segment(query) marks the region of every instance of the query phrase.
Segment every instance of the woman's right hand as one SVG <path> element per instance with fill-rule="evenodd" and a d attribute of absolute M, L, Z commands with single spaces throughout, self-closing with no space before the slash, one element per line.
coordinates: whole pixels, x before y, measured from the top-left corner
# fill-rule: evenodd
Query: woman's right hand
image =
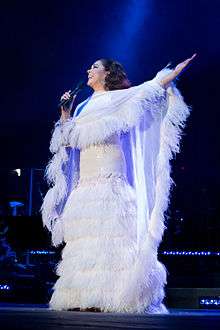
<path fill-rule="evenodd" d="M 74 95 L 71 100 L 71 102 L 67 102 L 67 104 L 63 106 L 61 106 L 62 113 L 63 112 L 65 112 L 70 113 L 72 109 L 73 105 L 73 103 L 75 99 L 76 96 Z M 65 100 L 69 100 L 71 98 L 70 94 L 71 90 L 67 91 L 69 92 L 66 92 L 62 95 L 60 100 L 62 101 Z"/>
<path fill-rule="evenodd" d="M 71 101 L 72 102 L 66 102 L 68 103 L 64 106 L 61 106 L 61 121 L 64 122 L 70 118 L 70 113 L 72 109 L 74 100 L 75 100 L 76 96 L 74 95 Z M 63 100 L 69 100 L 71 96 L 70 95 L 70 91 L 71 93 L 70 89 L 69 91 L 64 93 L 61 98 L 61 102 Z"/>

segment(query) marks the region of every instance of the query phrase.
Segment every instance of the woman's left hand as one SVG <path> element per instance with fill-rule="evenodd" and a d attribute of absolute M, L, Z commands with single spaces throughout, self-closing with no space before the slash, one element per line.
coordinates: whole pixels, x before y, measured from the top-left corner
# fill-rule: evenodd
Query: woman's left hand
<path fill-rule="evenodd" d="M 192 57 L 187 59 L 184 61 L 180 63 L 175 67 L 174 71 L 176 75 L 176 76 L 181 74 L 187 67 L 197 55 L 195 52 Z"/>
<path fill-rule="evenodd" d="M 193 56 L 180 63 L 168 74 L 162 79 L 160 81 L 161 86 L 165 88 L 169 87 L 170 83 L 186 69 L 192 61 L 197 55 L 196 52 Z"/>

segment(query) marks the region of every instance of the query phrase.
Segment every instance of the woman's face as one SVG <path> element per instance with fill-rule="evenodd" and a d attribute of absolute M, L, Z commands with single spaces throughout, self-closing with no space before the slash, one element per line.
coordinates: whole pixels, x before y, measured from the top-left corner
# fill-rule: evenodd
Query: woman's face
<path fill-rule="evenodd" d="M 93 64 L 89 70 L 87 70 L 88 75 L 88 79 L 87 84 L 89 86 L 95 90 L 105 90 L 104 86 L 105 82 L 105 78 L 108 72 L 106 71 L 101 61 L 99 60 Z"/>

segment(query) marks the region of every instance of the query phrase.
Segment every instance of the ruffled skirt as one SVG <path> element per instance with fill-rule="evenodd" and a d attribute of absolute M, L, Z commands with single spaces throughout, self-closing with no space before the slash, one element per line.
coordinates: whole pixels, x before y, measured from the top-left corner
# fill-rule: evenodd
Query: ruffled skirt
<path fill-rule="evenodd" d="M 166 282 L 166 270 L 163 264 L 157 260 L 157 253 L 150 238 L 146 236 L 146 245 L 141 252 L 137 247 L 137 220 L 136 199 L 134 190 L 128 183 L 123 175 L 108 175 L 95 177 L 81 180 L 76 188 L 71 193 L 65 206 L 62 218 L 64 225 L 64 237 L 66 244 L 62 252 L 62 258 L 55 271 L 59 277 L 54 287 L 54 291 L 50 303 L 50 309 L 65 310 L 79 307 L 83 308 L 96 307 L 105 312 L 150 313 L 169 313 L 162 302 L 164 297 L 164 286 Z"/>

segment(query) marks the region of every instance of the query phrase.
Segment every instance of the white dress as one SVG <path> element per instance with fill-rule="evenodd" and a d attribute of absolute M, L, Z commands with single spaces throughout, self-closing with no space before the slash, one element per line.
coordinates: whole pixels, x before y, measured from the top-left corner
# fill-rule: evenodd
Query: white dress
<path fill-rule="evenodd" d="M 66 124 L 66 133 L 61 130 L 53 133 L 52 145 L 55 155 L 49 169 L 49 176 L 54 178 L 54 185 L 48 193 L 43 204 L 43 219 L 49 218 L 49 210 L 54 202 L 54 195 L 58 199 L 64 184 L 61 177 L 57 176 L 58 169 L 66 160 L 65 148 L 64 144 L 79 148 L 80 152 L 78 163 L 79 167 L 77 172 L 78 176 L 71 188 L 60 213 L 58 225 L 54 230 L 55 234 L 62 232 L 63 240 L 66 244 L 62 252 L 62 258 L 56 270 L 59 277 L 54 286 L 54 290 L 50 303 L 50 309 L 65 310 L 78 307 L 83 308 L 96 307 L 106 312 L 149 313 L 169 313 L 163 303 L 166 280 L 166 270 L 164 266 L 157 258 L 157 246 L 154 237 L 154 222 L 144 237 L 144 244 L 140 247 L 139 242 L 137 202 L 141 196 L 128 179 L 127 163 L 120 135 L 122 128 L 113 131 L 109 129 L 111 122 L 106 120 L 104 129 L 105 133 L 101 138 L 94 138 L 103 127 L 99 124 L 89 127 L 95 131 L 91 133 L 82 115 L 83 128 L 78 130 L 76 117 L 73 123 Z M 84 143 L 84 138 L 93 133 L 92 143 Z M 128 113 L 126 131 L 134 125 L 127 123 L 132 118 Z M 154 204 L 157 205 L 157 193 L 153 192 L 155 196 Z M 105 105 L 106 100 L 102 99 L 101 103 Z M 161 87 L 156 87 L 162 94 Z M 127 112 L 123 114 L 123 118 L 127 116 Z M 115 126 L 113 118 L 111 112 L 111 119 Z M 164 210 L 164 204 L 159 211 Z M 135 153 L 138 148 L 136 142 Z M 155 236 L 159 235 L 156 229 Z M 109 134 L 105 134 L 109 130 Z"/>
<path fill-rule="evenodd" d="M 60 277 L 56 283 L 54 292 L 49 305 L 55 310 L 79 307 L 83 308 L 90 307 L 100 307 L 102 311 L 121 312 L 143 312 L 150 305 L 156 306 L 161 312 L 166 310 L 161 303 L 164 296 L 163 287 L 166 280 L 166 272 L 163 265 L 157 261 L 153 253 L 147 258 L 152 260 L 147 260 L 143 267 L 149 267 L 153 262 L 154 266 L 152 270 L 150 287 L 145 281 L 143 271 L 137 274 L 138 263 L 142 262 L 137 252 L 136 213 L 136 200 L 134 191 L 127 181 L 126 176 L 124 156 L 116 136 L 107 144 L 95 145 L 85 149 L 80 155 L 80 180 L 78 185 L 69 197 L 63 213 L 64 227 L 64 237 L 66 244 L 62 254 L 62 260 L 57 269 L 57 273 Z"/>

